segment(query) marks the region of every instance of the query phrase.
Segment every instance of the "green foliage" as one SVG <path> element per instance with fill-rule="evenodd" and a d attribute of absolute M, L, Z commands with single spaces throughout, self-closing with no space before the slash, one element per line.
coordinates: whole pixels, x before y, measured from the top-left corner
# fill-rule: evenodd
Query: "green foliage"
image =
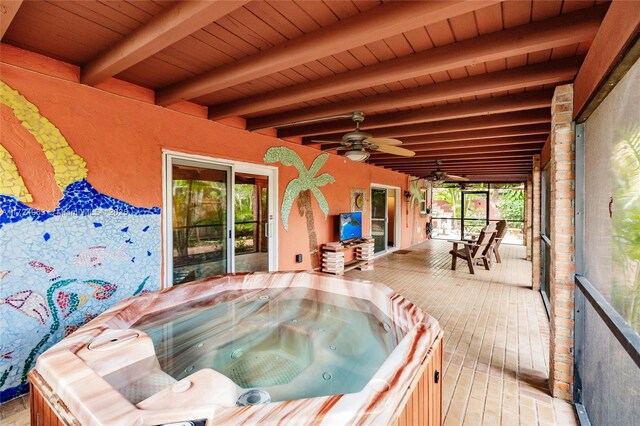
<path fill-rule="evenodd" d="M 497 199 L 495 205 L 500 213 L 501 218 L 507 220 L 522 220 L 524 217 L 524 201 L 525 195 L 523 190 L 518 190 L 509 188 L 507 189 L 502 189 L 493 191 L 496 195 L 492 194 L 492 198 L 496 197 Z"/>
<path fill-rule="evenodd" d="M 461 192 L 459 186 L 452 186 L 450 187 L 446 187 L 434 188 L 432 197 L 434 201 L 445 201 L 450 207 L 453 213 L 453 217 L 457 218 L 461 218 Z"/>
<path fill-rule="evenodd" d="M 235 211 L 235 221 L 240 222 L 253 221 L 257 216 L 257 192 L 256 194 L 257 187 L 252 184 L 236 184 L 234 187 L 235 201 L 234 205 Z"/>
<path fill-rule="evenodd" d="M 173 222 L 174 228 L 180 228 L 174 234 L 174 246 L 181 257 L 187 255 L 189 246 L 197 244 L 194 225 L 218 225 L 226 223 L 226 183 L 214 181 L 187 179 L 178 179 L 173 181 Z"/>
<path fill-rule="evenodd" d="M 614 269 L 611 296 L 613 305 L 637 331 L 640 331 L 640 128 L 636 127 L 624 130 L 622 140 L 614 147 L 611 160 L 613 175 L 613 202 L 612 229 Z"/>
<path fill-rule="evenodd" d="M 521 184 L 503 184 L 503 185 L 491 184 L 490 201 L 491 205 L 498 209 L 501 219 L 510 220 L 522 220 L 524 216 L 524 199 L 525 195 L 523 190 L 514 189 Z M 433 201 L 445 201 L 450 207 L 455 217 L 460 218 L 463 210 L 461 204 L 461 191 L 458 185 L 436 188 L 433 189 Z M 484 212 L 479 212 L 475 215 L 470 209 L 471 197 L 466 197 L 464 209 L 466 213 L 466 217 L 475 217 L 478 215 L 484 217 Z"/>

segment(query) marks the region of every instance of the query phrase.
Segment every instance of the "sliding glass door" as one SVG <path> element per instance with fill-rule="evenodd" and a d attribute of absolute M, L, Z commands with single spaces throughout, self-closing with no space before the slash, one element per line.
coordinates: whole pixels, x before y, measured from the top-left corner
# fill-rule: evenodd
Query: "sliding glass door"
<path fill-rule="evenodd" d="M 224 273 L 266 271 L 277 269 L 275 238 L 275 185 L 277 179 L 273 168 L 241 163 L 225 163 L 221 161 L 196 159 L 189 156 L 167 154 L 165 163 L 166 189 L 165 203 L 166 241 L 166 278 L 170 285 L 180 284 Z"/>
<path fill-rule="evenodd" d="M 200 164 L 175 160 L 171 167 L 173 246 L 172 250 L 173 270 L 173 285 L 228 272 L 230 270 L 229 257 L 229 228 L 228 224 L 230 183 L 231 173 L 230 168 L 206 164 Z"/>
<path fill-rule="evenodd" d="M 234 210 L 235 216 L 234 231 L 234 245 L 235 253 L 234 260 L 235 268 L 234 272 L 244 272 L 269 271 L 269 249 L 268 240 L 269 234 L 268 230 L 269 226 L 268 207 L 269 203 L 268 176 L 245 173 L 235 173 L 234 194 Z"/>
<path fill-rule="evenodd" d="M 399 189 L 394 187 L 388 187 L 376 186 L 371 188 L 371 235 L 374 240 L 374 253 L 379 254 L 400 247 L 400 231 L 399 224 L 400 216 Z"/>
<path fill-rule="evenodd" d="M 383 189 L 371 188 L 371 233 L 374 240 L 374 252 L 378 253 L 386 251 L 387 247 L 387 190 Z"/>

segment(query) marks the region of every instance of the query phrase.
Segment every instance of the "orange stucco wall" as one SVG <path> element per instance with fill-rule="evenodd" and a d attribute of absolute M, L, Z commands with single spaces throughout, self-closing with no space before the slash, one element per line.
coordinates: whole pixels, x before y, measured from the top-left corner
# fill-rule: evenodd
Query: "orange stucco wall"
<path fill-rule="evenodd" d="M 0 78 L 36 105 L 42 114 L 58 127 L 76 153 L 86 160 L 91 184 L 101 192 L 140 207 L 162 206 L 162 149 L 262 164 L 262 159 L 269 146 L 286 146 L 296 151 L 308 167 L 320 151 L 268 135 L 249 132 L 238 127 L 238 120 L 218 123 L 206 119 L 206 110 L 186 102 L 169 109 L 153 105 L 152 91 L 113 79 L 95 88 L 78 84 L 78 69 L 74 66 L 1 44 Z M 313 200 L 315 221 L 319 244 L 336 239 L 332 216 L 350 210 L 350 188 L 368 188 L 375 183 L 401 187 L 401 244 L 405 247 L 424 238 L 425 220 L 418 218 L 414 225 L 413 212 L 408 212 L 403 193 L 407 188 L 409 176 L 380 168 L 356 163 L 332 154 L 321 171 L 332 174 L 337 181 L 321 188 L 328 201 L 330 214 L 326 222 L 317 204 Z M 34 198 L 32 207 L 52 209 L 62 195 L 53 181 L 51 167 L 31 137 L 6 108 L 2 106 L 2 143 L 15 159 L 20 173 Z M 305 219 L 299 216 L 294 203 L 287 232 L 279 223 L 279 270 L 304 269 L 310 266 Z M 279 202 L 287 184 L 297 173 L 293 167 L 281 166 L 279 170 Z M 295 264 L 295 253 L 304 253 L 304 264 Z M 369 208 L 365 216 L 365 235 L 369 232 Z"/>

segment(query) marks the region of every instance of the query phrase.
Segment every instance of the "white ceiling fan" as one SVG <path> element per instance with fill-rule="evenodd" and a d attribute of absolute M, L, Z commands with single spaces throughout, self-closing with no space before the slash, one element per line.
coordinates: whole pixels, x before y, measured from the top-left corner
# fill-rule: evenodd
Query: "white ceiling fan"
<path fill-rule="evenodd" d="M 340 151 L 346 151 L 345 156 L 351 160 L 357 162 L 365 161 L 369 156 L 371 151 L 379 151 L 394 155 L 409 157 L 414 156 L 415 152 L 399 147 L 402 143 L 400 140 L 387 138 L 376 138 L 369 133 L 360 130 L 360 124 L 364 119 L 364 112 L 353 112 L 351 117 L 354 122 L 356 127 L 354 131 L 346 133 L 342 137 L 341 147 L 336 149 Z M 336 143 L 333 141 L 313 140 L 313 142 L 326 143 Z"/>
<path fill-rule="evenodd" d="M 436 170 L 433 170 L 430 175 L 426 176 L 425 179 L 431 182 L 435 186 L 443 182 L 448 181 L 468 181 L 469 179 L 463 176 L 453 175 L 449 174 L 441 169 L 442 164 L 442 160 L 435 160 Z"/>

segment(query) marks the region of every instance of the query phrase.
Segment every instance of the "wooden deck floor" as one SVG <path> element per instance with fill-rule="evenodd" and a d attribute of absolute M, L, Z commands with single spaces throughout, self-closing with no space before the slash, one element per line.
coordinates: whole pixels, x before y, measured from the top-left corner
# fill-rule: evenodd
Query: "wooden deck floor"
<path fill-rule="evenodd" d="M 491 272 L 478 268 L 476 275 L 469 275 L 466 265 L 460 262 L 457 271 L 450 271 L 449 243 L 441 241 L 429 241 L 412 248 L 408 254 L 390 254 L 376 259 L 374 271 L 351 271 L 346 275 L 385 283 L 438 319 L 445 332 L 444 403 L 445 425 L 516 425 L 520 424 L 571 425 L 577 423 L 571 405 L 551 398 L 547 389 L 548 367 L 548 322 L 539 293 L 530 290 L 531 263 L 524 260 L 524 246 L 503 246 L 503 264 L 494 264 Z M 0 420 L 3 425 L 28 425 L 28 399 L 22 398 L 0 406 Z"/>
<path fill-rule="evenodd" d="M 438 319 L 445 333 L 443 409 L 445 416 L 444 425 L 514 425 L 523 424 L 566 425 L 577 424 L 572 405 L 550 397 L 548 389 L 548 351 L 549 325 L 540 294 L 530 289 L 531 263 L 525 260 L 525 247 L 502 245 L 502 264 L 493 264 L 491 272 L 478 267 L 475 275 L 469 274 L 466 263 L 459 260 L 457 270 L 451 271 L 450 244 L 442 241 L 433 240 L 411 248 L 408 254 L 390 254 L 376 259 L 374 271 L 349 271 L 348 276 L 382 282 L 398 292 Z"/>

